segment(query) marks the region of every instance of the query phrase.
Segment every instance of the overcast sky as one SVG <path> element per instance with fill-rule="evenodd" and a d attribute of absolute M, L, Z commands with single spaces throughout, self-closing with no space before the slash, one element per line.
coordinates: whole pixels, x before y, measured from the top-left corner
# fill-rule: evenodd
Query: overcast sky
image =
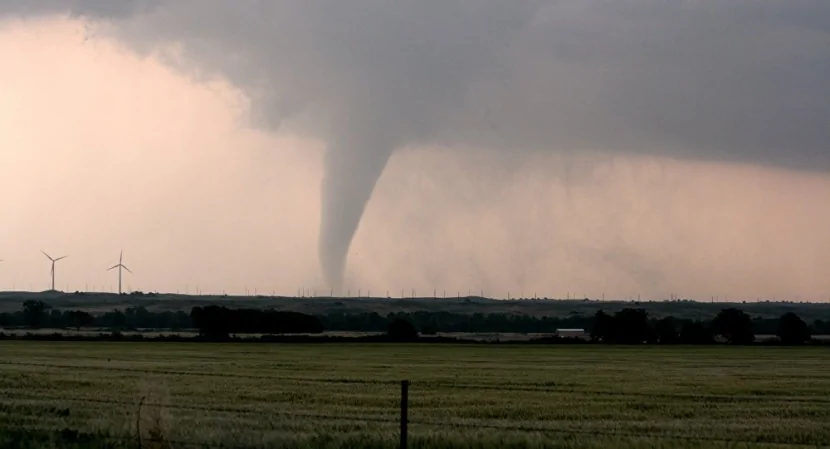
<path fill-rule="evenodd" d="M 49 266 L 38 250 L 71 255 L 58 266 L 58 288 L 112 288 L 116 278 L 102 270 L 114 264 L 121 246 L 134 275 L 126 283 L 146 290 L 295 292 L 304 286 L 322 293 L 334 285 L 343 291 L 468 293 L 556 296 L 721 296 L 827 300 L 830 295 L 830 232 L 830 4 L 824 1 L 631 2 L 378 2 L 150 1 L 31 1 L 3 2 L 0 26 L 0 203 L 6 212 L 0 226 L 0 289 L 45 289 Z"/>

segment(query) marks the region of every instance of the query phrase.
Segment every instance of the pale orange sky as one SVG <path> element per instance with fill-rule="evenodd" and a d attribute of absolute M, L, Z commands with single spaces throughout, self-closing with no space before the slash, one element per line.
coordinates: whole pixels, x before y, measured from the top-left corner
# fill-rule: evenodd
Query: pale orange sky
<path fill-rule="evenodd" d="M 118 43 L 84 35 L 83 23 L 63 19 L 6 22 L 0 26 L 0 206 L 4 209 L 0 230 L 0 290 L 46 289 L 49 281 L 49 263 L 39 252 L 70 256 L 57 267 L 57 288 L 113 290 L 118 279 L 105 269 L 116 263 L 119 249 L 125 249 L 125 262 L 136 274 L 125 276 L 125 287 L 150 291 L 269 293 L 295 294 L 300 287 L 324 292 L 317 255 L 322 144 L 306 137 L 250 130 L 245 95 L 222 80 L 191 80 L 151 57 L 140 57 Z M 346 274 L 347 290 L 398 295 L 402 289 L 422 295 L 482 292 L 489 296 L 577 296 L 658 299 L 674 294 L 698 299 L 830 299 L 830 176 L 747 166 L 616 155 L 590 154 L 523 154 L 507 158 L 504 153 L 478 148 L 410 148 L 395 154 L 380 181 L 353 242 Z"/>

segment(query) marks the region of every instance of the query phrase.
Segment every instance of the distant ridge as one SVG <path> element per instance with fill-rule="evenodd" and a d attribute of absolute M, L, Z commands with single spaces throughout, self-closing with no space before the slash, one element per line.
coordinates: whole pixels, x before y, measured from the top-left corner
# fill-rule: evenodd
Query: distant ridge
<path fill-rule="evenodd" d="M 484 298 L 479 296 L 441 299 L 426 298 L 346 298 L 316 297 L 193 295 L 158 293 L 125 294 L 121 295 L 110 293 L 69 293 L 46 291 L 42 292 L 0 292 L 0 313 L 19 310 L 23 301 L 31 299 L 41 300 L 58 309 L 75 309 L 97 312 L 121 308 L 142 306 L 150 310 L 181 310 L 189 312 L 192 307 L 213 304 L 239 308 L 268 308 L 314 314 L 335 312 L 350 313 L 376 312 L 382 315 L 392 312 L 409 312 L 422 311 L 473 314 L 505 313 L 517 315 L 564 317 L 576 315 L 592 315 L 601 309 L 608 313 L 628 307 L 643 308 L 654 318 L 673 316 L 677 318 L 706 319 L 712 318 L 721 310 L 728 307 L 737 307 L 754 316 L 765 318 L 777 318 L 790 311 L 811 320 L 830 320 L 830 303 L 784 302 L 699 302 L 686 300 L 644 301 L 618 301 L 541 299 L 505 300 Z"/>

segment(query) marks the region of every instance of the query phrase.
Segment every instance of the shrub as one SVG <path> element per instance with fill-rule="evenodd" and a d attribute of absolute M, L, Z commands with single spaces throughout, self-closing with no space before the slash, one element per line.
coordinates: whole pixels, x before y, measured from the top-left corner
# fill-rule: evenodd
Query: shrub
<path fill-rule="evenodd" d="M 396 319 L 389 323 L 387 334 L 389 338 L 395 341 L 410 341 L 418 339 L 418 333 L 413 324 L 408 321 L 401 319 Z"/>

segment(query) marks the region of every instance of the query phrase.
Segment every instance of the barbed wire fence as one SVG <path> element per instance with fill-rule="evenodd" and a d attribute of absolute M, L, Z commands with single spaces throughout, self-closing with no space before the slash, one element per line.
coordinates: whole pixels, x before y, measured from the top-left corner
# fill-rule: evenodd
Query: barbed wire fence
<path fill-rule="evenodd" d="M 539 421 L 545 424 L 527 425 L 501 421 L 497 423 L 489 422 L 485 419 L 410 419 L 410 386 L 419 386 L 407 380 L 396 382 L 372 380 L 350 380 L 345 383 L 393 386 L 400 386 L 399 415 L 346 415 L 270 410 L 264 413 L 293 419 L 326 422 L 367 423 L 395 427 L 399 437 L 398 448 L 408 449 L 410 440 L 410 427 L 420 427 L 457 432 L 486 430 L 490 431 L 541 434 L 550 438 L 601 437 L 612 439 L 645 439 L 681 442 L 716 443 L 731 447 L 737 445 L 756 445 L 760 447 L 828 447 L 829 441 L 785 442 L 762 438 L 749 439 L 731 438 L 719 438 L 702 435 L 693 436 L 667 432 L 636 432 L 619 430 L 582 429 L 563 426 L 555 421 Z M 251 449 L 263 446 L 254 444 L 202 441 L 174 438 L 159 434 L 144 435 L 142 431 L 142 412 L 151 407 L 205 412 L 228 413 L 238 415 L 262 415 L 264 411 L 240 407 L 149 402 L 144 395 L 138 401 L 59 395 L 53 396 L 38 394 L 37 399 L 69 402 L 103 404 L 135 409 L 135 421 L 131 434 L 118 435 L 108 434 L 95 437 L 117 443 L 122 447 L 134 447 L 139 449 L 158 448 L 202 448 Z M 60 430 L 32 419 L 32 423 L 0 424 L 0 429 L 23 434 L 39 432 L 56 432 L 62 438 L 72 441 L 83 441 L 83 429 L 64 428 Z M 492 390 L 498 387 L 445 384 L 463 389 L 473 389 Z M 0 398 L 0 407 L 4 406 L 4 399 L 15 399 L 12 397 Z M 434 388 L 435 383 L 424 383 Z M 503 391 L 513 391 L 510 387 Z"/>

